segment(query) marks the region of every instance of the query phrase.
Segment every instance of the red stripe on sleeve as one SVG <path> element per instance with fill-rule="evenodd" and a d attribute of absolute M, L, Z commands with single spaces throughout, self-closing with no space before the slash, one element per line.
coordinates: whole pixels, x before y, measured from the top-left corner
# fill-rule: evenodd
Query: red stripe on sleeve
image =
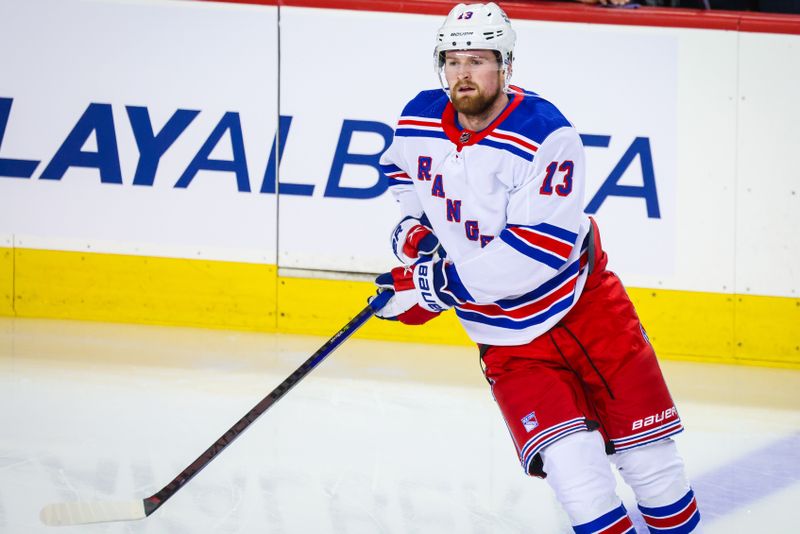
<path fill-rule="evenodd" d="M 495 131 L 490 134 L 489 133 L 490 137 L 495 137 L 510 141 L 520 145 L 534 152 L 538 151 L 538 147 L 527 142 L 519 138 L 504 134 L 499 133 Z"/>
<path fill-rule="evenodd" d="M 501 316 L 516 319 L 524 319 L 532 316 L 547 309 L 554 303 L 567 296 L 574 291 L 577 278 L 573 278 L 550 294 L 534 302 L 512 310 L 506 310 L 495 304 L 480 305 L 468 303 L 459 306 L 460 309 L 477 312 L 490 316 Z"/>
<path fill-rule="evenodd" d="M 530 244 L 542 248 L 559 256 L 566 260 L 570 256 L 573 246 L 569 244 L 557 240 L 557 239 L 541 234 L 529 229 L 518 227 L 513 227 L 508 229 L 518 237 Z"/>
<path fill-rule="evenodd" d="M 442 126 L 440 122 L 430 121 L 424 121 L 408 119 L 402 119 L 398 121 L 398 125 L 402 125 L 403 126 L 408 125 L 415 126 L 438 127 Z"/>

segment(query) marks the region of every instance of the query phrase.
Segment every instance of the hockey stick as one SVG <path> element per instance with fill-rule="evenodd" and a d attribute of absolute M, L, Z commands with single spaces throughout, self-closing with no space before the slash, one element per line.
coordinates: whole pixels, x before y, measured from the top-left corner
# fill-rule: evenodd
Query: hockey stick
<path fill-rule="evenodd" d="M 279 385 L 256 405 L 195 460 L 158 492 L 144 499 L 118 502 L 70 502 L 49 504 L 41 510 L 40 517 L 43 523 L 52 526 L 73 525 L 90 523 L 135 520 L 142 519 L 150 515 L 162 505 L 203 469 L 259 417 L 281 398 L 358 329 L 377 311 L 384 307 L 393 294 L 391 291 L 384 291 L 378 295 L 363 309 Z"/>

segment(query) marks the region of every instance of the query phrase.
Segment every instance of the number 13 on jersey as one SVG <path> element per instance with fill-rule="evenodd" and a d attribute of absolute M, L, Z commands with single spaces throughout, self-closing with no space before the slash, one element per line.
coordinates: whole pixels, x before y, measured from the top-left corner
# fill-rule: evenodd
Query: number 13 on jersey
<path fill-rule="evenodd" d="M 561 163 L 554 161 L 549 164 L 546 169 L 546 174 L 539 192 L 542 195 L 552 195 L 555 188 L 556 195 L 563 196 L 567 196 L 572 192 L 573 186 L 572 175 L 573 177 L 574 163 L 570 160 L 566 160 Z M 561 181 L 553 188 L 553 180 L 558 172 Z"/>

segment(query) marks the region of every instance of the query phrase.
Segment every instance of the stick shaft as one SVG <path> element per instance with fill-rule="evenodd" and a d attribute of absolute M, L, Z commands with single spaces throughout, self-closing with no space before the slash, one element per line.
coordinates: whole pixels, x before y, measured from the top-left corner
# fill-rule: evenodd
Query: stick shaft
<path fill-rule="evenodd" d="M 149 516 L 203 469 L 259 417 L 298 383 L 369 319 L 373 313 L 383 307 L 391 296 L 391 292 L 383 292 L 375 298 L 288 377 L 238 421 L 204 452 L 162 489 L 144 500 L 145 513 Z"/>

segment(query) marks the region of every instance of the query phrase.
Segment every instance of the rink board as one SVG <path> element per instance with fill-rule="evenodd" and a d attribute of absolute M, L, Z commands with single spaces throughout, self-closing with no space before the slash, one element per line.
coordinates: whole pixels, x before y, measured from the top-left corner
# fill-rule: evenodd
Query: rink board
<path fill-rule="evenodd" d="M 324 1 L 136 2 L 36 0 L 0 4 L 0 46 L 20 52 L 0 57 L 0 314 L 330 334 L 361 307 L 373 288 L 364 280 L 395 265 L 386 239 L 398 212 L 375 166 L 405 102 L 419 90 L 437 86 L 430 64 L 432 35 L 450 4 L 440 0 L 397 2 Z M 586 207 L 598 221 L 611 266 L 628 287 L 661 354 L 696 359 L 800 366 L 800 267 L 798 169 L 790 156 L 800 144 L 800 57 L 800 17 L 706 13 L 683 10 L 610 10 L 586 6 L 508 5 L 519 37 L 514 81 L 553 100 L 575 124 L 587 148 Z M 452 314 L 418 330 L 372 321 L 363 330 L 365 337 L 468 343 Z"/>
<path fill-rule="evenodd" d="M 0 315 L 13 315 L 14 271 L 14 264 L 13 249 L 10 247 L 11 243 L 10 239 L 0 240 Z"/>
<path fill-rule="evenodd" d="M 172 325 L 201 326 L 271 331 L 275 329 L 276 292 L 276 267 L 268 265 L 182 259 L 28 249 L 16 249 L 13 255 L 16 268 L 14 312 L 19 317 L 46 317 Z"/>
<path fill-rule="evenodd" d="M 268 265 L 71 252 L 0 248 L 0 257 L 13 256 L 17 271 L 13 314 L 20 317 L 45 317 L 281 332 L 330 336 L 366 305 L 366 298 L 375 291 L 372 282 L 300 278 L 278 275 L 276 267 Z M 704 361 L 798 367 L 797 326 L 800 322 L 800 299 L 634 288 L 627 288 L 659 356 Z M 425 325 L 416 328 L 385 321 L 369 321 L 357 335 L 364 338 L 466 345 L 471 344 L 451 311 Z"/>

